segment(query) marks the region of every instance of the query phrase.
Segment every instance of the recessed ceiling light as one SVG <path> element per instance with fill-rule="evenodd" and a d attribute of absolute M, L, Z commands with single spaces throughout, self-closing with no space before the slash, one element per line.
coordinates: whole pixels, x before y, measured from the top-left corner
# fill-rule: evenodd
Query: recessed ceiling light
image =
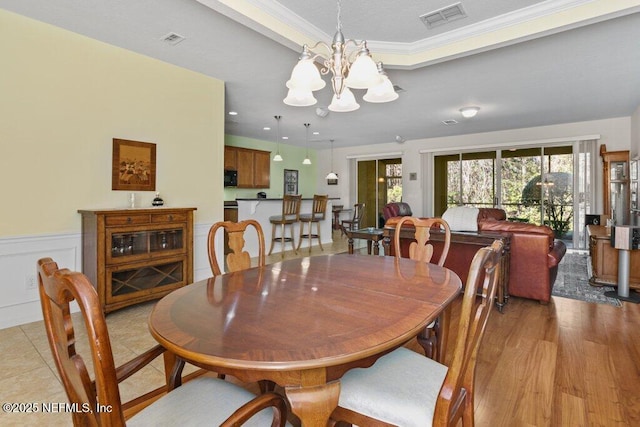
<path fill-rule="evenodd" d="M 443 121 L 443 123 L 446 125 L 454 125 L 458 123 L 456 120 L 452 119 L 448 119 Z"/>
<path fill-rule="evenodd" d="M 272 129 L 269 127 L 265 127 L 264 126 L 263 130 L 267 131 Z"/>
<path fill-rule="evenodd" d="M 314 130 L 313 135 L 318 135 L 321 133 L 317 131 L 315 131 Z"/>
<path fill-rule="evenodd" d="M 229 113 L 227 114 L 234 116 L 239 114 L 235 111 L 229 111 Z"/>
<path fill-rule="evenodd" d="M 463 117 L 467 118 L 471 118 L 475 116 L 481 108 L 474 106 L 470 106 L 468 107 L 464 107 L 459 110 Z"/>
<path fill-rule="evenodd" d="M 283 136 L 282 138 L 283 140 L 287 140 L 290 138 L 287 136 Z"/>

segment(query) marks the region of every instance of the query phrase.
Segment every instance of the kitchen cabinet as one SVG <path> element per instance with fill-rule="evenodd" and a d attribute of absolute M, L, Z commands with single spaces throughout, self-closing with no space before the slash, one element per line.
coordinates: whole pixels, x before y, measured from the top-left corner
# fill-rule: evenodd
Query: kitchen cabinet
<path fill-rule="evenodd" d="M 237 147 L 225 146 L 225 159 L 224 161 L 225 169 L 237 170 L 238 174 L 237 179 L 237 188 L 270 188 L 270 152 Z"/>
<path fill-rule="evenodd" d="M 82 255 L 83 273 L 87 275 L 96 288 L 103 311 L 107 313 L 133 304 L 159 298 L 178 288 L 193 282 L 193 212 L 196 208 L 166 208 L 127 209 L 83 210 L 78 211 L 82 216 Z"/>
<path fill-rule="evenodd" d="M 224 146 L 224 170 L 237 170 L 237 151 L 236 147 Z"/>

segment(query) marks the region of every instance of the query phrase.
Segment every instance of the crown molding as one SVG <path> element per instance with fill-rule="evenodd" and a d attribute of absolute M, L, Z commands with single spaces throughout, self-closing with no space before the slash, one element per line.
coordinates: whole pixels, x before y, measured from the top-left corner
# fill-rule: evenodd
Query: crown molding
<path fill-rule="evenodd" d="M 368 46 L 375 56 L 375 60 L 384 62 L 386 68 L 411 69 L 521 42 L 626 15 L 640 11 L 640 0 L 548 0 L 543 2 L 438 35 L 408 43 L 398 43 L 367 39 Z M 313 45 L 318 41 L 331 42 L 333 34 L 328 34 L 274 0 L 196 0 L 202 4 L 298 52 L 303 44 Z"/>

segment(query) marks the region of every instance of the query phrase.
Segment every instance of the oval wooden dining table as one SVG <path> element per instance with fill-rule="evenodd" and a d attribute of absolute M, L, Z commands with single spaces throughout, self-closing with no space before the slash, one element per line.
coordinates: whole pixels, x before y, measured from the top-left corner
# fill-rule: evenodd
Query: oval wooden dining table
<path fill-rule="evenodd" d="M 299 417 L 303 426 L 326 426 L 330 415 L 338 403 L 340 378 L 348 369 L 370 366 L 381 356 L 404 344 L 440 315 L 461 290 L 461 282 L 457 275 L 446 268 L 405 259 L 360 255 L 336 254 L 288 260 L 260 267 L 217 276 L 180 288 L 161 299 L 150 314 L 149 325 L 152 336 L 171 353 L 195 365 L 220 373 L 230 374 L 244 381 L 270 380 L 283 387 L 293 412 Z"/>

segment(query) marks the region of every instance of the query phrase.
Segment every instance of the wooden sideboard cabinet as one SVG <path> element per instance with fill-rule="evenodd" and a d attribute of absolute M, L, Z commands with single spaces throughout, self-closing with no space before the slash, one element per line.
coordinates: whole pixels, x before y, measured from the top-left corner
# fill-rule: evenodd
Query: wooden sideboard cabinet
<path fill-rule="evenodd" d="M 193 211 L 197 208 L 159 208 L 84 210 L 77 211 L 82 215 L 82 249 L 83 271 L 89 278 L 96 288 L 100 302 L 105 313 L 137 303 L 162 297 L 175 289 L 193 282 Z"/>
<path fill-rule="evenodd" d="M 618 250 L 611 246 L 610 241 L 610 235 L 607 231 L 606 227 L 598 225 L 587 225 L 587 233 L 589 240 L 589 251 L 591 259 L 589 277 L 589 283 L 595 286 L 617 286 L 618 272 Z M 630 251 L 630 264 L 629 287 L 635 289 L 640 289 L 640 250 Z"/>

